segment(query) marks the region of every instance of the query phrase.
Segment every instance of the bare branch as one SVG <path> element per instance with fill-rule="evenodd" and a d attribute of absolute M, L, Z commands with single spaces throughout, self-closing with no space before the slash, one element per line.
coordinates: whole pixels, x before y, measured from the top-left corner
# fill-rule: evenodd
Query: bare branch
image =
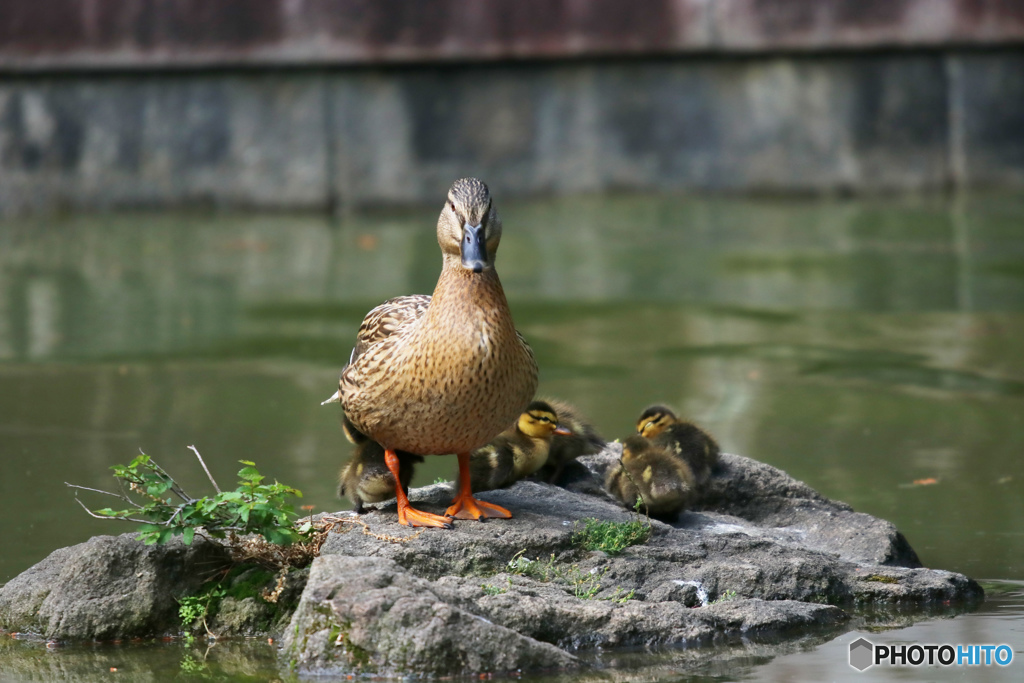
<path fill-rule="evenodd" d="M 103 490 L 71 484 L 65 481 L 65 485 L 71 488 L 89 491 L 99 493 L 117 498 L 129 503 L 135 507 L 140 508 L 141 506 L 134 502 L 131 498 L 126 495 L 114 493 Z"/>
<path fill-rule="evenodd" d="M 212 476 L 199 452 L 193 444 L 187 447 L 193 451 L 196 456 L 201 464 L 209 479 L 217 493 L 220 494 L 221 490 L 216 482 Z"/>
<path fill-rule="evenodd" d="M 114 517 L 96 514 L 92 511 L 76 496 L 75 501 L 91 516 L 98 519 L 107 520 L 127 521 L 145 524 L 155 524 L 152 521 L 127 517 Z"/>

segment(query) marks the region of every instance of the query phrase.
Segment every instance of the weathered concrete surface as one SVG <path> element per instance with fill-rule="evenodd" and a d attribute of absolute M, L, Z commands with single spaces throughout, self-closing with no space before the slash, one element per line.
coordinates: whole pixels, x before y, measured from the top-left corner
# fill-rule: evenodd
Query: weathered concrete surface
<path fill-rule="evenodd" d="M 215 3 L 147 0 L 7 0 L 0 5 L 0 68 L 21 70 L 225 66 L 279 66 L 580 57 L 601 55 L 686 54 L 710 52 L 929 47 L 953 45 L 994 45 L 1024 41 L 1024 11 L 1013 0 L 650 0 L 640 3 L 623 0 L 580 2 L 565 0 L 401 0 L 362 2 L 350 0 L 251 0 Z"/>
<path fill-rule="evenodd" d="M 338 206 L 436 201 L 456 177 L 484 177 L 500 198 L 542 193 L 592 192 L 614 189 L 791 192 L 871 192 L 993 186 L 1020 187 L 1024 180 L 1024 126 L 1016 125 L 1024 108 L 1024 69 L 1019 51 L 966 54 L 912 53 L 748 59 L 472 66 L 266 75 L 238 73 L 0 80 L 0 215 L 57 209 L 180 205 L 328 209 Z"/>

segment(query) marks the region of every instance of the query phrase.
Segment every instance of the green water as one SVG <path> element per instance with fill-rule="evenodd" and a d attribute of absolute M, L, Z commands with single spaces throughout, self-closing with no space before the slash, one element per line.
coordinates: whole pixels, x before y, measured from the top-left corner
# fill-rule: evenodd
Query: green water
<path fill-rule="evenodd" d="M 821 492 L 896 523 L 928 566 L 964 572 L 980 579 L 1024 580 L 1024 198 L 1004 196 L 860 201 L 711 200 L 660 196 L 588 197 L 529 202 L 500 202 L 505 229 L 497 264 L 518 326 L 538 352 L 542 393 L 576 402 L 608 438 L 625 436 L 646 404 L 666 401 L 709 429 L 726 450 L 777 465 Z M 318 404 L 333 392 L 363 313 L 387 297 L 432 290 L 441 262 L 432 229 L 440 206 L 330 220 L 319 216 L 148 214 L 10 220 L 0 223 L 0 514 L 5 521 L 0 582 L 6 581 L 56 548 L 127 528 L 87 518 L 63 482 L 109 488 L 109 467 L 145 450 L 196 493 L 209 486 L 186 447 L 195 443 L 220 483 L 232 483 L 239 459 L 252 459 L 268 475 L 300 488 L 318 511 L 348 507 L 334 496 L 336 472 L 348 452 L 335 407 Z M 454 457 L 431 458 L 417 473 L 417 484 L 455 475 Z"/>

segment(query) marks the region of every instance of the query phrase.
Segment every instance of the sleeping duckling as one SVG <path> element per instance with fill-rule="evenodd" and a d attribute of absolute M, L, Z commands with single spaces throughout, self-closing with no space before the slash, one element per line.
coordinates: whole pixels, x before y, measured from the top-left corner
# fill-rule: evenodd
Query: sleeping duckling
<path fill-rule="evenodd" d="M 540 469 L 547 461 L 552 438 L 555 434 L 567 436 L 572 432 L 558 425 L 558 415 L 548 402 L 534 400 L 521 415 L 513 427 L 503 432 L 490 443 L 472 452 L 469 466 L 472 491 L 476 492 L 506 487 Z"/>
<path fill-rule="evenodd" d="M 557 483 L 565 466 L 580 456 L 599 453 L 607 444 L 596 430 L 574 406 L 563 401 L 552 399 L 546 399 L 547 403 L 557 413 L 559 426 L 567 429 L 569 433 L 565 435 L 558 433 L 552 436 L 546 463 L 538 473 L 538 478 L 549 483 Z"/>
<path fill-rule="evenodd" d="M 720 450 L 718 445 L 712 437 L 695 425 L 678 418 L 672 410 L 663 405 L 655 405 L 646 409 L 639 418 L 637 424 L 637 433 L 651 440 L 657 446 L 664 448 L 682 459 L 690 466 L 698 485 L 702 486 L 709 480 L 712 471 L 719 461 Z"/>
<path fill-rule="evenodd" d="M 346 418 L 342 424 L 347 438 L 356 446 L 353 456 L 342 468 L 339 473 L 338 497 L 347 497 L 352 501 L 354 510 L 358 515 L 364 512 L 363 504 L 381 502 L 396 497 L 395 480 L 386 464 L 384 448 L 357 430 Z M 396 453 L 399 463 L 399 477 L 403 490 L 407 495 L 409 484 L 413 476 L 415 463 L 424 462 L 421 456 L 400 451 Z"/>
<path fill-rule="evenodd" d="M 629 508 L 634 508 L 639 497 L 641 501 L 641 510 L 645 510 L 650 516 L 670 520 L 691 503 L 695 489 L 694 476 L 689 466 L 682 460 L 638 434 L 628 437 L 623 443 L 623 452 L 620 462 L 608 470 L 605 482 L 606 489 L 618 498 Z"/>

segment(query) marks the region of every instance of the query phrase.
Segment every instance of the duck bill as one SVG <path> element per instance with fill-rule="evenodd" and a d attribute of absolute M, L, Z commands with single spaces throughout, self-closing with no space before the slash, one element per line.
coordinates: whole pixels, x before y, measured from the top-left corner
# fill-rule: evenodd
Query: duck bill
<path fill-rule="evenodd" d="M 461 259 L 463 267 L 477 273 L 482 272 L 487 266 L 488 262 L 485 232 L 482 223 L 474 226 L 467 223 L 464 227 L 463 239 L 461 246 Z"/>
<path fill-rule="evenodd" d="M 559 435 L 566 436 L 570 436 L 574 433 L 568 429 L 560 425 L 554 429 L 554 434 Z"/>

